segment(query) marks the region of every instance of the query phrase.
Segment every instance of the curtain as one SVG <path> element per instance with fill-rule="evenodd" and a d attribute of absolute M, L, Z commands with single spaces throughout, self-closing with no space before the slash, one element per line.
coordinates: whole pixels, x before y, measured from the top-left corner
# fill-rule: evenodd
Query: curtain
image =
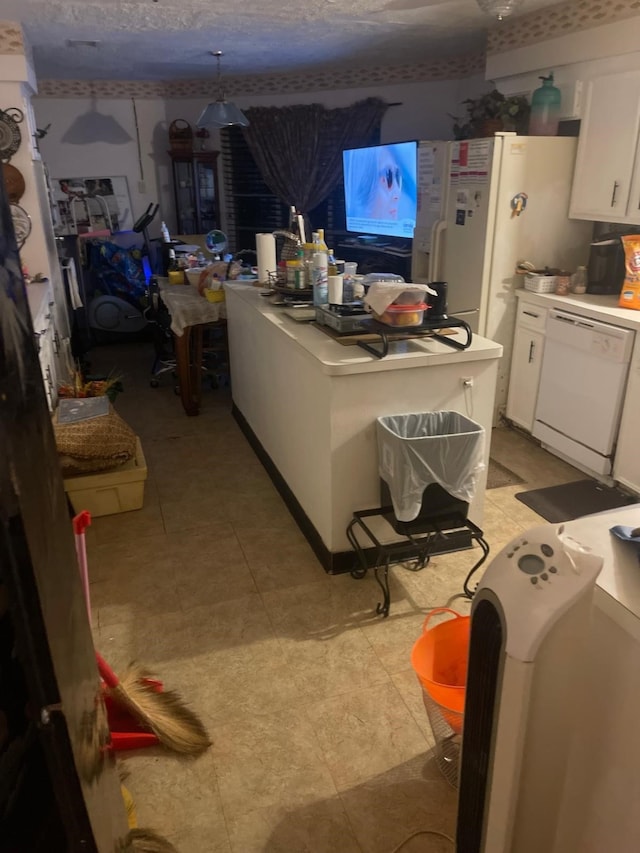
<path fill-rule="evenodd" d="M 305 215 L 323 201 L 338 183 L 342 175 L 342 153 L 344 149 L 361 147 L 369 143 L 373 132 L 379 125 L 388 105 L 378 98 L 369 98 L 346 108 L 328 109 L 319 104 L 299 105 L 281 108 L 275 107 L 255 107 L 244 111 L 250 123 L 243 131 L 244 136 L 265 183 L 282 201 Z"/>

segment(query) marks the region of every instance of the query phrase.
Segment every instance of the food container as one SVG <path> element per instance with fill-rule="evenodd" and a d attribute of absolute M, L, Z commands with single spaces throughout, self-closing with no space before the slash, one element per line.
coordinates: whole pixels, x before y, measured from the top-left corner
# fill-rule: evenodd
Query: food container
<path fill-rule="evenodd" d="M 423 321 L 424 313 L 428 307 L 425 302 L 405 305 L 390 304 L 381 315 L 373 313 L 373 317 L 379 322 L 390 326 L 399 327 L 413 327 L 421 325 Z"/>
<path fill-rule="evenodd" d="M 571 276 L 567 273 L 568 274 L 559 274 L 556 278 L 555 294 L 565 296 L 570 293 L 571 280 Z"/>
<path fill-rule="evenodd" d="M 398 296 L 397 296 L 393 303 L 395 305 L 416 305 L 421 303 L 424 301 L 425 291 L 419 288 L 412 288 L 409 286 Z"/>

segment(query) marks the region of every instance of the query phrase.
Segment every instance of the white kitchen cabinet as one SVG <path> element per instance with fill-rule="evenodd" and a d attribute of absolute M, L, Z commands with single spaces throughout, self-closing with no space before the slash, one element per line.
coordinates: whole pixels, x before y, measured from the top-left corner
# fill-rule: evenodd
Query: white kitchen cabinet
<path fill-rule="evenodd" d="M 547 309 L 520 299 L 518 309 L 511 365 L 506 414 L 511 421 L 530 432 L 532 432 L 544 349 Z"/>
<path fill-rule="evenodd" d="M 576 161 L 569 214 L 571 218 L 634 224 L 640 222 L 640 161 L 638 155 L 640 132 L 640 71 L 602 76 L 590 81 L 587 86 Z"/>
<path fill-rule="evenodd" d="M 640 334 L 636 334 L 636 339 L 631 359 L 617 446 L 614 459 L 613 474 L 615 480 L 635 492 L 640 494 L 640 460 L 639 441 L 640 409 Z"/>

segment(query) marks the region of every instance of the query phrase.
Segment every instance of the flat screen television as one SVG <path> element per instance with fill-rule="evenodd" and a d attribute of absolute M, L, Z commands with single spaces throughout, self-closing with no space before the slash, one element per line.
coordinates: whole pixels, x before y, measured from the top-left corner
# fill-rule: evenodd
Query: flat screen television
<path fill-rule="evenodd" d="M 351 232 L 405 238 L 412 238 L 416 222 L 417 206 L 417 141 L 409 141 L 343 151 L 344 188 L 347 230 Z"/>

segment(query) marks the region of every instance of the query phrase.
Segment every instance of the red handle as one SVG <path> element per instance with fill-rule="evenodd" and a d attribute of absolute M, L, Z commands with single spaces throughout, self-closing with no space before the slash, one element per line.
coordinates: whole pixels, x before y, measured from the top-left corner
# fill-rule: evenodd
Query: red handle
<path fill-rule="evenodd" d="M 431 618 L 436 615 L 443 613 L 448 613 L 452 614 L 457 618 L 463 618 L 463 614 L 461 614 L 449 608 L 434 608 L 426 617 L 423 624 L 423 632 L 426 632 L 428 623 Z"/>
<path fill-rule="evenodd" d="M 73 525 L 74 533 L 78 536 L 84 534 L 87 527 L 91 525 L 91 516 L 90 512 L 85 510 L 76 515 L 73 520 Z"/>
<path fill-rule="evenodd" d="M 119 686 L 119 680 L 117 676 L 98 652 L 96 650 L 95 655 L 100 675 L 109 688 L 114 689 Z"/>

